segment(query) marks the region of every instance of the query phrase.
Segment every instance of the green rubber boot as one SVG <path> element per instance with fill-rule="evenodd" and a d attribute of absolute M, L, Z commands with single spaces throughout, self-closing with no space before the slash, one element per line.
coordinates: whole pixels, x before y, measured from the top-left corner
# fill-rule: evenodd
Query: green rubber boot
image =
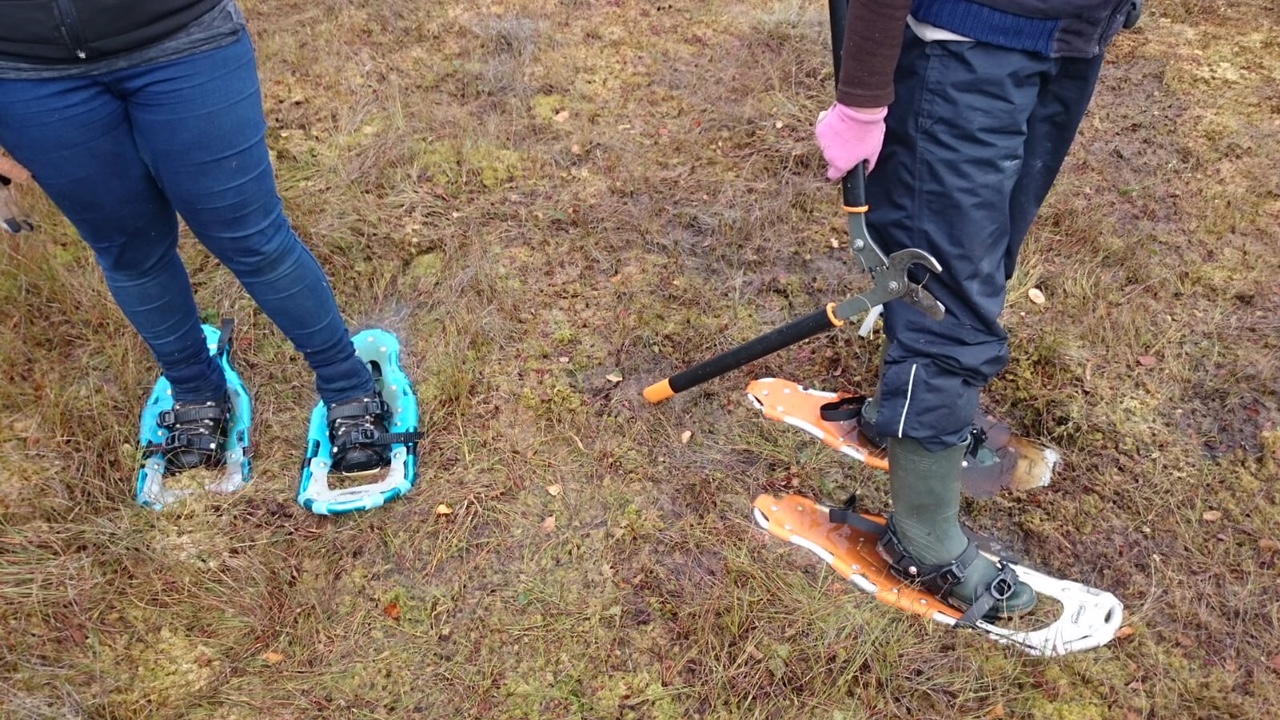
<path fill-rule="evenodd" d="M 1034 608 L 1037 598 L 1035 591 L 1017 579 L 1011 569 L 999 567 L 970 547 L 971 542 L 962 532 L 958 519 L 960 500 L 960 476 L 966 445 L 961 445 L 939 452 L 930 452 L 914 439 L 890 438 L 889 455 L 891 494 L 894 507 L 889 532 L 881 543 L 881 550 L 894 566 L 894 573 L 906 580 L 921 580 L 920 585 L 950 604 L 966 610 L 978 603 L 991 604 L 982 617 L 987 620 L 1022 615 Z M 938 570 L 949 565 L 946 571 L 931 573 L 928 569 Z M 958 574 L 964 577 L 957 584 L 953 580 Z M 920 575 L 937 575 L 931 581 Z M 971 565 L 961 567 L 971 557 Z"/>

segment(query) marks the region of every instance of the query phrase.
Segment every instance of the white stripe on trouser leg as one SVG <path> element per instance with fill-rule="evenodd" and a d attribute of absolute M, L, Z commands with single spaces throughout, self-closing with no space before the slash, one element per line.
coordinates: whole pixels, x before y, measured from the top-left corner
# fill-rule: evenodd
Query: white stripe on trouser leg
<path fill-rule="evenodd" d="M 919 365 L 913 364 L 909 379 L 908 390 L 898 429 L 898 437 L 902 439 L 905 421 L 911 398 L 916 370 Z"/>

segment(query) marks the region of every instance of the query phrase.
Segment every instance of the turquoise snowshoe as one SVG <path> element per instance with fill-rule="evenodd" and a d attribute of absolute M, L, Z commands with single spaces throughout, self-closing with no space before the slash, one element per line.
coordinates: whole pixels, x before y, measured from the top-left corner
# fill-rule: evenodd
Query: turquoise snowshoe
<path fill-rule="evenodd" d="M 215 464 L 221 466 L 221 477 L 205 486 L 205 491 L 225 494 L 240 490 L 249 483 L 251 471 L 250 431 L 252 420 L 251 399 L 247 388 L 231 363 L 231 343 L 234 321 L 222 320 L 220 329 L 205 323 L 203 329 L 210 353 L 216 357 L 225 374 L 228 391 L 229 412 L 225 421 L 225 438 L 220 449 L 221 456 Z M 183 471 L 186 467 L 166 468 L 166 443 L 177 438 L 169 438 L 175 414 L 172 389 L 168 380 L 162 375 L 157 381 L 141 414 L 139 444 L 144 454 L 137 478 L 135 494 L 137 502 L 144 507 L 156 510 L 198 491 L 193 489 L 172 489 L 165 486 L 166 474 Z"/>
<path fill-rule="evenodd" d="M 328 409 L 324 402 L 318 402 L 311 415 L 306 454 L 302 464 L 297 500 L 305 509 L 320 515 L 334 515 L 377 508 L 409 492 L 416 480 L 416 447 L 420 439 L 418 402 L 410 380 L 399 363 L 400 345 L 395 335 L 386 330 L 372 329 L 357 334 L 352 340 L 356 353 L 370 368 L 378 393 L 385 404 L 383 418 L 388 432 L 369 431 L 369 437 L 361 442 L 390 446 L 390 464 L 374 472 L 384 474 L 377 482 L 341 489 L 330 489 L 329 479 L 333 469 L 333 442 L 330 436 Z"/>

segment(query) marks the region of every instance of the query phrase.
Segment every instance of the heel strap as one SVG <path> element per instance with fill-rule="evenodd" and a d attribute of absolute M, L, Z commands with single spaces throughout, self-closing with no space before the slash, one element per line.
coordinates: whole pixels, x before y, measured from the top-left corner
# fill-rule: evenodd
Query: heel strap
<path fill-rule="evenodd" d="M 861 413 L 863 406 L 867 402 L 867 397 L 862 395 L 855 395 L 822 404 L 819 408 L 820 419 L 827 422 L 845 422 L 857 420 Z"/>

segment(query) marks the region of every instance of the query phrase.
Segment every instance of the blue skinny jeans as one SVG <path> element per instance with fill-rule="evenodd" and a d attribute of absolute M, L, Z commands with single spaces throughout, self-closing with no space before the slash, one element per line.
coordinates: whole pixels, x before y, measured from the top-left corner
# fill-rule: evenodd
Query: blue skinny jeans
<path fill-rule="evenodd" d="M 232 271 L 250 295 L 304 357 L 315 373 L 317 391 L 326 403 L 346 401 L 375 390 L 368 368 L 357 358 L 327 278 L 284 215 L 265 141 L 266 127 L 254 51 L 247 33 L 231 44 L 172 61 L 85 77 L 57 79 L 0 79 L 0 146 L 33 172 L 33 177 L 93 250 L 115 300 L 152 351 L 179 401 L 219 400 L 226 389 L 224 376 L 207 351 L 190 280 L 178 253 L 178 215 L 204 246 Z"/>

